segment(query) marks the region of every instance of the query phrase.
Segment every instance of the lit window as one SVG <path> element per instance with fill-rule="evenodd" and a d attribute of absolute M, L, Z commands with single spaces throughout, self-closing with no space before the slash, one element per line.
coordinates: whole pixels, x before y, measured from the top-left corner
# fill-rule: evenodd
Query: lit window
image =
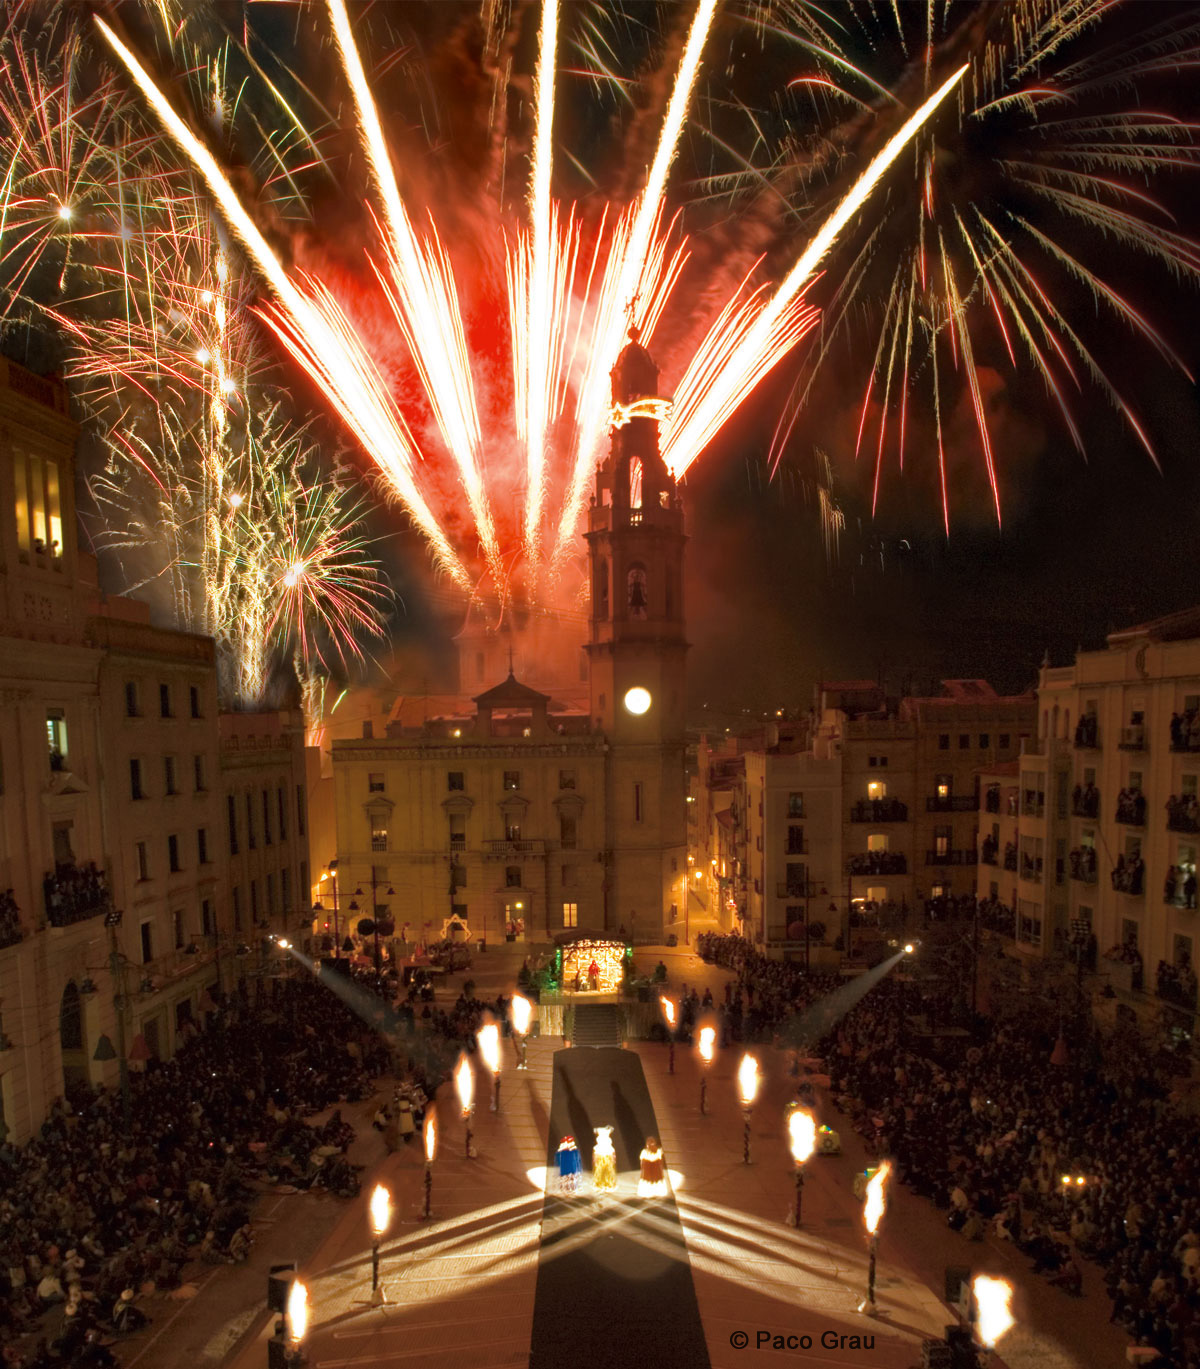
<path fill-rule="evenodd" d="M 566 902 L 562 903 L 563 925 L 566 929 L 578 926 L 578 904 L 575 902 Z"/>

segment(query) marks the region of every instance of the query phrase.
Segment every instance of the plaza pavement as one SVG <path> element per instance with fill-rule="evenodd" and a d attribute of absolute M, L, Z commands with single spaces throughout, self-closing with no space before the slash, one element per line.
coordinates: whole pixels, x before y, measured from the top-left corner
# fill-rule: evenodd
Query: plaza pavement
<path fill-rule="evenodd" d="M 849 1369 L 904 1369 L 920 1363 L 920 1340 L 940 1334 L 953 1317 L 941 1298 L 945 1266 L 959 1265 L 1013 1279 L 1019 1323 L 992 1364 L 1025 1369 L 1115 1369 L 1124 1362 L 1124 1339 L 1111 1326 L 1098 1270 L 1085 1268 L 1085 1298 L 1070 1298 L 1029 1272 L 1028 1260 L 1000 1243 L 969 1244 L 946 1226 L 943 1213 L 894 1184 L 881 1231 L 876 1319 L 858 1313 L 866 1282 L 866 1246 L 852 1178 L 865 1161 L 856 1136 L 822 1096 L 819 1112 L 842 1133 L 845 1154 L 809 1161 L 799 1232 L 784 1223 L 795 1193 L 783 1119 L 790 1091 L 784 1054 L 756 1047 L 766 1078 L 751 1118 L 751 1165 L 742 1164 L 742 1122 L 734 1075 L 740 1052 L 727 1051 L 710 1067 L 708 1116 L 699 1116 L 700 1063 L 690 1049 L 677 1049 L 675 1075 L 668 1074 L 666 1046 L 631 1042 L 641 1059 L 668 1165 L 677 1177 L 676 1201 L 713 1369 L 806 1364 Z M 480 1075 L 473 1127 L 477 1156 L 466 1157 L 464 1128 L 449 1085 L 439 1093 L 440 1149 L 433 1168 L 432 1222 L 420 1221 L 424 1166 L 418 1143 L 387 1157 L 362 1105 L 354 1157 L 367 1165 L 361 1198 L 349 1204 L 305 1194 L 268 1197 L 257 1225 L 252 1265 L 214 1271 L 191 1303 L 147 1305 L 156 1322 L 120 1352 L 123 1369 L 264 1369 L 273 1320 L 264 1310 L 266 1265 L 297 1257 L 314 1309 L 307 1356 L 312 1369 L 386 1365 L 457 1369 L 529 1365 L 541 1239 L 554 1055 L 563 1043 L 550 1038 L 530 1042 L 528 1071 L 517 1072 L 511 1043 L 506 1041 L 499 1113 L 490 1111 L 488 1081 Z M 370 1308 L 370 1244 L 366 1206 L 372 1185 L 388 1183 L 395 1202 L 394 1220 L 381 1248 L 386 1307 Z M 676 990 L 683 981 L 721 996 L 727 974 L 681 948 L 638 948 L 637 960 L 649 970 L 661 957 Z M 507 946 L 481 956 L 443 992 L 452 999 L 462 979 L 473 978 L 482 997 L 511 990 L 523 952 Z M 808 1350 L 755 1349 L 760 1332 L 813 1337 Z M 589 1211 L 602 1233 L 605 1212 L 586 1193 L 578 1199 L 584 1245 Z M 577 1356 L 562 1359 L 563 1369 L 590 1364 L 588 1325 L 580 1324 Z M 821 1346 L 825 1334 L 875 1339 L 873 1347 Z M 604 1241 L 594 1241 L 598 1277 L 603 1279 Z M 735 1332 L 748 1336 L 748 1349 L 735 1348 Z"/>

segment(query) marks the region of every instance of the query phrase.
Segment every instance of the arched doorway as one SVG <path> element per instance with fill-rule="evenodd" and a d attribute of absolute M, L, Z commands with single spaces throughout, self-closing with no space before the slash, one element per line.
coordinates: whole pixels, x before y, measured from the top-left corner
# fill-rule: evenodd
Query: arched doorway
<path fill-rule="evenodd" d="M 64 989 L 60 1004 L 60 1043 L 62 1059 L 64 1094 L 69 1096 L 75 1087 L 88 1085 L 89 1079 L 84 1042 L 82 1007 L 80 993 L 74 981 L 69 981 Z"/>

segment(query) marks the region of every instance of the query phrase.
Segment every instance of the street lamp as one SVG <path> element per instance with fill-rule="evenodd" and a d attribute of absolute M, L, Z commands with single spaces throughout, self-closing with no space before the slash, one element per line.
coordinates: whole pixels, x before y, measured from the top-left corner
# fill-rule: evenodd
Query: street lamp
<path fill-rule="evenodd" d="M 465 1134 L 465 1152 L 468 1159 L 473 1158 L 475 1153 L 472 1143 L 473 1137 L 471 1126 L 474 1108 L 474 1077 L 468 1057 L 463 1053 L 454 1072 L 455 1085 L 461 1110 L 461 1115 L 466 1125 Z"/>
<path fill-rule="evenodd" d="M 804 1179 L 803 1168 L 814 1152 L 816 1144 L 816 1124 L 813 1115 L 805 1109 L 796 1106 L 789 1114 L 788 1121 L 791 1154 L 795 1163 L 795 1194 L 794 1225 L 798 1230 L 801 1224 L 803 1184 Z"/>
<path fill-rule="evenodd" d="M 976 1329 L 983 1348 L 981 1359 L 983 1365 L 987 1365 L 996 1344 L 1016 1323 L 1011 1311 L 1012 1285 L 1006 1280 L 985 1275 L 977 1275 L 972 1282 L 972 1291 L 977 1309 Z"/>
<path fill-rule="evenodd" d="M 494 1021 L 490 1021 L 481 1026 L 477 1034 L 478 1047 L 485 1064 L 492 1073 L 494 1084 L 490 1111 L 499 1112 L 501 1055 L 499 1025 Z"/>
<path fill-rule="evenodd" d="M 334 952 L 335 958 L 340 958 L 341 953 L 337 878 L 338 860 L 335 858 L 330 860 L 322 878 L 332 881 L 333 899 L 334 931 Z M 325 911 L 319 899 L 314 905 L 314 912 L 320 913 Z"/>
<path fill-rule="evenodd" d="M 751 1164 L 750 1154 L 751 1112 L 760 1084 L 760 1075 L 758 1061 L 751 1053 L 745 1053 L 738 1070 L 738 1087 L 744 1119 L 743 1140 L 743 1162 L 747 1165 Z"/>
<path fill-rule="evenodd" d="M 705 1025 L 700 1028 L 698 1035 L 698 1048 L 702 1063 L 700 1098 L 700 1115 L 706 1115 L 707 1071 L 713 1060 L 716 1046 L 716 1029 L 710 1025 Z"/>
<path fill-rule="evenodd" d="M 878 1233 L 878 1226 L 885 1208 L 885 1186 L 891 1171 L 891 1161 L 885 1161 L 868 1183 L 864 1208 L 864 1222 L 868 1236 L 869 1248 L 868 1283 L 866 1298 L 857 1310 L 870 1315 L 876 1315 L 875 1291 Z"/>
<path fill-rule="evenodd" d="M 372 1236 L 372 1287 L 371 1306 L 382 1306 L 386 1300 L 384 1290 L 379 1281 L 379 1249 L 381 1240 L 390 1223 L 391 1211 L 390 1194 L 383 1184 L 377 1184 L 372 1194 L 369 1207 Z"/>
<path fill-rule="evenodd" d="M 522 995 L 516 993 L 511 1000 L 512 1029 L 515 1037 L 518 1059 L 517 1070 L 527 1070 L 527 1047 L 532 1015 L 532 1003 Z"/>
<path fill-rule="evenodd" d="M 668 1055 L 668 1073 L 672 1076 L 675 1072 L 676 1005 L 673 1000 L 665 995 L 660 995 L 660 1002 L 667 1023 Z"/>
<path fill-rule="evenodd" d="M 431 1220 L 432 1164 L 436 1156 L 437 1140 L 436 1114 L 432 1103 L 427 1106 L 424 1122 L 424 1144 L 425 1162 L 424 1185 L 424 1203 L 423 1220 Z"/>

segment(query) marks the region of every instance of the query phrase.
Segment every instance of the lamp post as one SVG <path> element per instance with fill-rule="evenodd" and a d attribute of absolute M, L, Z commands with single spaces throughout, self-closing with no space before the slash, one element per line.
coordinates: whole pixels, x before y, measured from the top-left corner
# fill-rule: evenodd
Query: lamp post
<path fill-rule="evenodd" d="M 744 1118 L 743 1139 L 743 1162 L 747 1165 L 751 1164 L 750 1148 L 752 1108 L 758 1092 L 760 1081 L 759 1065 L 756 1058 L 750 1053 L 745 1053 L 738 1070 L 738 1089 Z"/>
<path fill-rule="evenodd" d="M 431 1220 L 432 1165 L 436 1156 L 437 1138 L 436 1115 L 432 1103 L 427 1106 L 424 1122 L 424 1145 L 425 1161 L 424 1184 L 424 1201 L 423 1220 Z"/>
<path fill-rule="evenodd" d="M 527 1070 L 527 1046 L 532 1014 L 532 1003 L 522 995 L 516 993 L 512 998 L 510 1007 L 513 1031 L 518 1060 L 517 1070 Z"/>
<path fill-rule="evenodd" d="M 1016 1323 L 1011 1311 L 1012 1285 L 1006 1280 L 985 1275 L 977 1275 L 972 1282 L 972 1292 L 977 1310 L 976 1330 L 982 1346 L 981 1364 L 987 1366 L 996 1344 Z"/>
<path fill-rule="evenodd" d="M 391 1214 L 391 1205 L 389 1192 L 383 1184 L 377 1184 L 372 1194 L 369 1207 L 372 1236 L 372 1293 L 370 1302 L 372 1306 L 381 1306 L 386 1302 L 385 1292 L 379 1281 L 379 1249 L 381 1240 L 389 1225 Z"/>
<path fill-rule="evenodd" d="M 464 1052 L 460 1057 L 454 1073 L 455 1086 L 459 1101 L 462 1117 L 465 1123 L 465 1151 L 467 1159 L 474 1158 L 473 1135 L 471 1128 L 474 1106 L 474 1075 L 468 1058 Z"/>
<path fill-rule="evenodd" d="M 492 1073 L 494 1084 L 490 1107 L 493 1112 L 499 1112 L 501 1056 L 499 1025 L 494 1021 L 489 1021 L 480 1028 L 477 1034 L 478 1047 L 485 1064 Z"/>
<path fill-rule="evenodd" d="M 668 1055 L 668 1073 L 674 1076 L 675 1070 L 676 1006 L 673 1000 L 665 995 L 660 995 L 660 1001 L 667 1025 Z"/>
<path fill-rule="evenodd" d="M 868 1183 L 864 1208 L 864 1222 L 868 1237 L 869 1251 L 867 1296 L 857 1310 L 870 1315 L 876 1315 L 875 1291 L 878 1233 L 878 1228 L 885 1206 L 885 1186 L 891 1170 L 891 1161 L 885 1161 Z"/>
<path fill-rule="evenodd" d="M 334 953 L 336 959 L 341 957 L 341 944 L 339 920 L 337 870 L 339 861 L 335 858 L 330 860 L 324 875 L 332 882 L 333 898 L 334 932 Z M 324 912 L 319 899 L 314 909 Z"/>
<path fill-rule="evenodd" d="M 707 1070 L 714 1058 L 716 1041 L 716 1029 L 710 1025 L 705 1025 L 700 1028 L 698 1035 L 698 1048 L 702 1064 L 700 1098 L 700 1115 L 706 1115 Z"/>
<path fill-rule="evenodd" d="M 811 1157 L 816 1147 L 816 1124 L 813 1115 L 805 1109 L 796 1107 L 789 1113 L 788 1120 L 791 1153 L 795 1164 L 795 1193 L 794 1224 L 797 1229 L 801 1227 L 804 1165 Z"/>
<path fill-rule="evenodd" d="M 381 983 L 381 954 L 379 934 L 379 912 L 377 900 L 378 877 L 376 867 L 372 863 L 371 870 L 371 901 L 374 947 L 373 953 L 376 985 L 377 992 Z M 394 888 L 389 886 L 386 892 L 388 896 L 394 895 Z M 363 892 L 361 887 L 355 889 L 355 896 L 362 896 Z"/>

